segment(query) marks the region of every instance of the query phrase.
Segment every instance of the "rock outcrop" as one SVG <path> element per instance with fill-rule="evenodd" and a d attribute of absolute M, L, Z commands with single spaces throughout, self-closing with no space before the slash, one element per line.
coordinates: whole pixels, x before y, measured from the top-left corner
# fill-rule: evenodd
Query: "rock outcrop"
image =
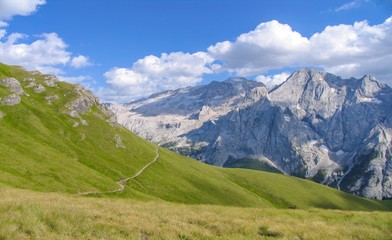
<path fill-rule="evenodd" d="M 0 85 L 7 87 L 10 91 L 16 94 L 20 95 L 24 93 L 24 92 L 20 83 L 17 79 L 13 78 L 5 78 L 0 80 Z"/>
<path fill-rule="evenodd" d="M 310 69 L 304 69 L 295 72 L 283 83 L 268 92 L 263 84 L 240 78 L 230 79 L 223 82 L 213 82 L 206 86 L 187 88 L 155 94 L 147 99 L 139 100 L 128 104 L 111 106 L 116 113 L 120 123 L 141 136 L 163 146 L 208 163 L 222 166 L 229 161 L 245 159 L 252 159 L 264 162 L 286 174 L 307 178 L 312 178 L 320 182 L 354 194 L 377 199 L 392 198 L 392 90 L 389 86 L 381 84 L 371 76 L 365 76 L 360 79 L 343 79 L 332 74 Z"/>
<path fill-rule="evenodd" d="M 12 94 L 7 96 L 6 96 L 2 98 L 0 98 L 0 105 L 13 106 L 19 104 L 21 101 L 21 99 L 19 95 L 17 94 Z"/>
<path fill-rule="evenodd" d="M 117 119 L 115 114 L 108 107 L 104 105 L 99 103 L 99 98 L 94 95 L 92 91 L 85 89 L 82 85 L 77 85 L 76 90 L 76 94 L 77 96 L 75 100 L 66 105 L 67 110 L 68 108 L 68 113 L 71 117 L 75 118 L 80 119 L 82 125 L 87 126 L 88 122 L 82 118 L 80 114 L 83 114 L 90 110 L 92 106 L 95 106 L 105 115 L 106 121 L 112 124 L 117 124 Z"/>
<path fill-rule="evenodd" d="M 13 93 L 7 96 L 1 97 L 0 98 L 0 105 L 13 106 L 18 104 L 22 101 L 20 95 L 25 94 L 25 93 L 20 83 L 17 79 L 13 78 L 2 78 L 4 79 L 0 79 L 0 85 L 5 87 L 10 91 Z"/>
<path fill-rule="evenodd" d="M 46 91 L 45 87 L 40 84 L 38 84 L 33 87 L 35 93 L 41 93 Z"/>
<path fill-rule="evenodd" d="M 51 104 L 56 101 L 59 100 L 59 96 L 57 95 L 54 95 L 50 96 L 46 96 L 45 99 L 49 105 L 50 104 Z"/>
<path fill-rule="evenodd" d="M 44 82 L 47 86 L 52 87 L 57 87 L 56 82 L 58 82 L 59 81 L 57 77 L 54 75 L 46 75 L 44 78 Z"/>
<path fill-rule="evenodd" d="M 123 143 L 121 138 L 117 135 L 116 134 L 114 138 L 116 143 L 116 148 L 125 148 L 124 144 Z"/>

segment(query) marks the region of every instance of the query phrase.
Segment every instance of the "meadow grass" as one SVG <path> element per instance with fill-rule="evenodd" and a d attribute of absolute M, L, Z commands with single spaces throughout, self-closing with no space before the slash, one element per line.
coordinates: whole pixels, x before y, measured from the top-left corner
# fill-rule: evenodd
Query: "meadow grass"
<path fill-rule="evenodd" d="M 379 240 L 392 238 L 392 214 L 388 212 L 369 212 L 313 209 L 304 210 L 296 209 L 248 208 L 208 205 L 188 205 L 154 200 L 147 202 L 125 199 L 88 198 L 56 193 L 44 193 L 0 187 L 0 239 L 345 239 L 375 239 Z"/>

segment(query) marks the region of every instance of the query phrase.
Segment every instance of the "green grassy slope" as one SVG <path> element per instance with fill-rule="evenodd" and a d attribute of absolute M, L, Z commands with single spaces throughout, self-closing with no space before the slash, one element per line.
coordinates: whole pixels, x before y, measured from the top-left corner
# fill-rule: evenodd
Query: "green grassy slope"
<path fill-rule="evenodd" d="M 257 170 L 265 171 L 269 172 L 280 173 L 282 172 L 267 163 L 260 161 L 256 159 L 246 158 L 242 158 L 240 159 L 233 159 L 228 161 L 224 163 L 223 167 L 230 168 L 241 168 Z"/>
<path fill-rule="evenodd" d="M 43 82 L 44 76 L 32 75 L 16 67 L 9 67 L 5 65 L 0 65 L 0 78 L 6 77 L 14 77 L 19 80 L 28 96 L 21 96 L 23 102 L 14 106 L 0 106 L 0 111 L 6 114 L 0 121 L 0 181 L 14 187 L 31 189 L 43 191 L 54 191 L 75 193 L 79 191 L 85 191 L 94 189 L 103 190 L 109 190 L 117 187 L 114 181 L 134 173 L 154 157 L 154 146 L 144 141 L 122 128 L 112 126 L 107 123 L 105 117 L 95 106 L 82 117 L 90 124 L 84 127 L 81 123 L 77 128 L 72 125 L 79 120 L 68 115 L 65 105 L 73 101 L 78 97 L 75 90 L 75 86 L 62 82 L 57 82 L 58 88 L 45 86 Z M 27 77 L 35 77 L 36 81 L 46 87 L 46 92 L 36 93 L 30 88 L 25 87 L 28 83 L 22 80 Z M 120 136 L 126 148 L 115 148 L 115 134 Z M 52 104 L 48 104 L 44 97 L 58 95 L 60 100 L 54 100 Z M 6 95 L 6 87 L 0 86 L 2 90 L 0 97 Z"/>
<path fill-rule="evenodd" d="M 243 169 L 233 169 L 221 168 L 204 164 L 192 159 L 181 157 L 174 153 L 165 149 L 161 149 L 161 156 L 160 160 L 136 179 L 129 183 L 130 188 L 117 195 L 131 197 L 136 190 L 168 201 L 194 204 L 201 203 L 244 206 L 268 206 L 278 208 L 320 208 L 366 210 L 373 209 L 392 210 L 392 201 L 376 201 L 357 197 L 312 181 L 288 176 L 282 174 Z"/>
<path fill-rule="evenodd" d="M 132 176 L 155 157 L 155 146 L 143 140 L 122 127 L 109 124 L 107 118 L 98 105 L 93 105 L 82 117 L 89 125 L 74 126 L 79 120 L 70 116 L 66 106 L 80 97 L 74 85 L 58 82 L 56 88 L 44 85 L 44 75 L 34 75 L 19 68 L 0 64 L 0 78 L 13 77 L 19 80 L 28 95 L 21 95 L 22 102 L 14 106 L 0 106 L 0 111 L 6 115 L 0 119 L 0 182 L 10 187 L 30 189 L 38 191 L 75 193 L 93 190 L 106 191 L 119 188 L 115 181 L 122 178 Z M 102 197 L 132 198 L 151 201 L 162 200 L 191 204 L 209 204 L 255 207 L 296 208 L 325 208 L 371 210 L 381 210 L 392 209 L 390 202 L 373 201 L 357 197 L 305 180 L 272 173 L 240 169 L 225 169 L 207 165 L 179 155 L 161 148 L 159 160 L 148 168 L 142 175 L 130 181 L 124 192 L 108 194 Z M 22 79 L 33 77 L 46 88 L 45 92 L 35 93 L 31 88 L 27 88 L 28 82 Z M 0 98 L 11 93 L 6 87 L 0 86 Z M 60 98 L 49 105 L 45 97 L 57 95 Z M 121 138 L 125 148 L 116 148 L 116 135 Z"/>

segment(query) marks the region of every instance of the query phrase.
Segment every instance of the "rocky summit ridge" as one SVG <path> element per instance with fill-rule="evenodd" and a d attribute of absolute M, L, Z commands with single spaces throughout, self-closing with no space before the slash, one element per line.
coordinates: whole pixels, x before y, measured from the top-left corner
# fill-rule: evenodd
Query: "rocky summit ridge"
<path fill-rule="evenodd" d="M 140 136 L 173 150 L 211 164 L 222 166 L 250 159 L 254 162 L 266 164 L 286 174 L 312 179 L 353 194 L 375 199 L 392 198 L 392 88 L 381 83 L 371 76 L 365 76 L 359 79 L 344 79 L 329 73 L 312 69 L 303 69 L 293 73 L 285 82 L 269 91 L 264 84 L 242 78 L 232 78 L 222 82 L 215 81 L 203 86 L 190 87 L 154 94 L 148 98 L 121 105 L 111 105 L 111 109 L 115 112 L 119 122 Z"/>

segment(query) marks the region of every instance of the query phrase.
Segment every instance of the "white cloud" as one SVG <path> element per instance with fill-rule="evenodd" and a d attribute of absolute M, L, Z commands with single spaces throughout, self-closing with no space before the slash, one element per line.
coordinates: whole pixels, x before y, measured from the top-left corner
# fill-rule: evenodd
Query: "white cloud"
<path fill-rule="evenodd" d="M 0 41 L 6 34 L 6 30 L 2 29 L 0 29 Z"/>
<path fill-rule="evenodd" d="M 38 39 L 30 43 L 18 43 L 20 40 L 29 38 L 25 35 L 17 33 L 9 34 L 7 41 L 4 42 L 0 42 L 0 61 L 7 63 L 7 64 L 20 65 L 30 70 L 35 69 L 41 70 L 47 67 L 52 67 L 56 65 L 64 65 L 70 61 L 71 53 L 66 50 L 67 46 L 63 40 L 55 33 L 41 34 Z"/>
<path fill-rule="evenodd" d="M 354 0 L 356 1 L 349 2 L 342 5 L 336 8 L 335 11 L 338 12 L 348 10 L 355 8 L 357 8 L 361 6 L 361 2 L 358 0 Z"/>
<path fill-rule="evenodd" d="M 302 37 L 300 33 L 293 31 L 291 27 L 286 24 L 282 24 L 274 20 L 269 22 L 259 24 L 256 29 L 250 32 L 242 34 L 238 37 L 235 42 L 231 42 L 227 41 L 218 43 L 208 48 L 208 53 L 214 58 L 223 62 L 223 69 L 242 75 L 247 75 L 258 74 L 274 68 L 280 68 L 286 65 L 295 65 L 298 59 L 298 56 L 305 52 L 308 52 L 310 45 L 309 39 Z"/>
<path fill-rule="evenodd" d="M 304 37 L 299 33 L 292 30 L 290 26 L 274 21 L 260 24 L 255 30 L 240 35 L 234 42 L 224 41 L 209 47 L 208 51 L 211 56 L 222 63 L 220 70 L 226 70 L 242 76 L 258 75 L 270 70 L 288 67 L 317 66 L 345 77 L 360 77 L 366 74 L 373 74 L 381 80 L 389 80 L 392 84 L 392 78 L 387 78 L 391 73 L 390 62 L 392 62 L 392 17 L 387 19 L 384 23 L 377 25 L 371 25 L 366 21 L 356 22 L 352 25 L 343 25 L 327 26 L 322 32 L 316 33 L 309 38 Z"/>
<path fill-rule="evenodd" d="M 381 80 L 388 81 L 392 84 L 392 79 L 386 78 L 391 72 L 390 64 L 392 61 L 392 18 L 387 18 L 384 23 L 377 25 L 370 26 L 367 21 L 357 22 L 352 25 L 346 25 L 328 26 L 320 33 L 315 34 L 309 39 L 312 43 L 312 58 L 310 59 L 313 63 L 323 67 L 328 71 L 346 77 L 352 77 L 350 76 L 360 77 L 366 74 L 372 74 Z"/>
<path fill-rule="evenodd" d="M 90 66 L 91 64 L 88 57 L 81 55 L 80 55 L 76 57 L 73 57 L 70 63 L 71 66 L 75 68 L 80 68 Z"/>
<path fill-rule="evenodd" d="M 45 73 L 59 74 L 63 74 L 61 67 L 69 65 L 75 68 L 81 68 L 90 65 L 88 57 L 80 55 L 72 58 L 72 53 L 67 50 L 68 46 L 56 33 L 48 33 L 37 35 L 33 41 L 29 41 L 32 37 L 18 33 L 13 33 L 7 36 L 5 41 L 1 41 L 2 37 L 4 38 L 3 32 L 0 29 L 0 61 L 12 65 L 19 65 L 29 70 L 38 70 Z"/>
<path fill-rule="evenodd" d="M 14 16 L 18 15 L 25 16 L 29 15 L 36 11 L 39 6 L 45 4 L 45 0 L 1 0 L 0 3 L 0 20 L 6 20 L 10 19 Z"/>
<path fill-rule="evenodd" d="M 7 21 L 11 20 L 13 16 L 21 15 L 22 16 L 26 16 L 35 12 L 40 6 L 45 4 L 46 0 L 0 0 L 0 57 L 0 61 L 8 64 L 19 65 L 29 70 L 39 70 L 46 73 L 62 74 L 63 72 L 60 66 L 69 65 L 75 68 L 80 68 L 90 65 L 88 57 L 81 55 L 72 58 L 72 53 L 67 51 L 68 45 L 55 33 L 46 33 L 38 35 L 31 41 L 31 37 L 20 33 L 12 33 L 7 36 L 7 33 L 5 29 L 1 29 L 8 26 Z"/>
<path fill-rule="evenodd" d="M 7 26 L 9 25 L 5 22 L 0 20 L 0 28 L 2 28 Z"/>
<path fill-rule="evenodd" d="M 174 52 L 169 54 L 164 53 L 159 57 L 151 55 L 138 60 L 133 64 L 131 68 L 113 68 L 104 74 L 110 89 L 99 92 L 105 100 L 109 101 L 124 100 L 128 101 L 139 97 L 144 96 L 160 91 L 193 85 L 201 81 L 203 74 L 214 73 L 209 65 L 212 63 L 213 59 L 203 52 L 199 52 L 191 54 L 180 52 Z"/>
<path fill-rule="evenodd" d="M 290 73 L 284 72 L 271 76 L 260 75 L 256 77 L 256 81 L 258 81 L 264 83 L 269 89 L 284 82 L 290 75 Z"/>
<path fill-rule="evenodd" d="M 81 83 L 92 79 L 91 76 L 87 75 L 82 75 L 80 76 L 72 77 L 62 76 L 58 76 L 58 78 L 62 81 L 63 81 L 75 84 L 79 84 Z"/>

